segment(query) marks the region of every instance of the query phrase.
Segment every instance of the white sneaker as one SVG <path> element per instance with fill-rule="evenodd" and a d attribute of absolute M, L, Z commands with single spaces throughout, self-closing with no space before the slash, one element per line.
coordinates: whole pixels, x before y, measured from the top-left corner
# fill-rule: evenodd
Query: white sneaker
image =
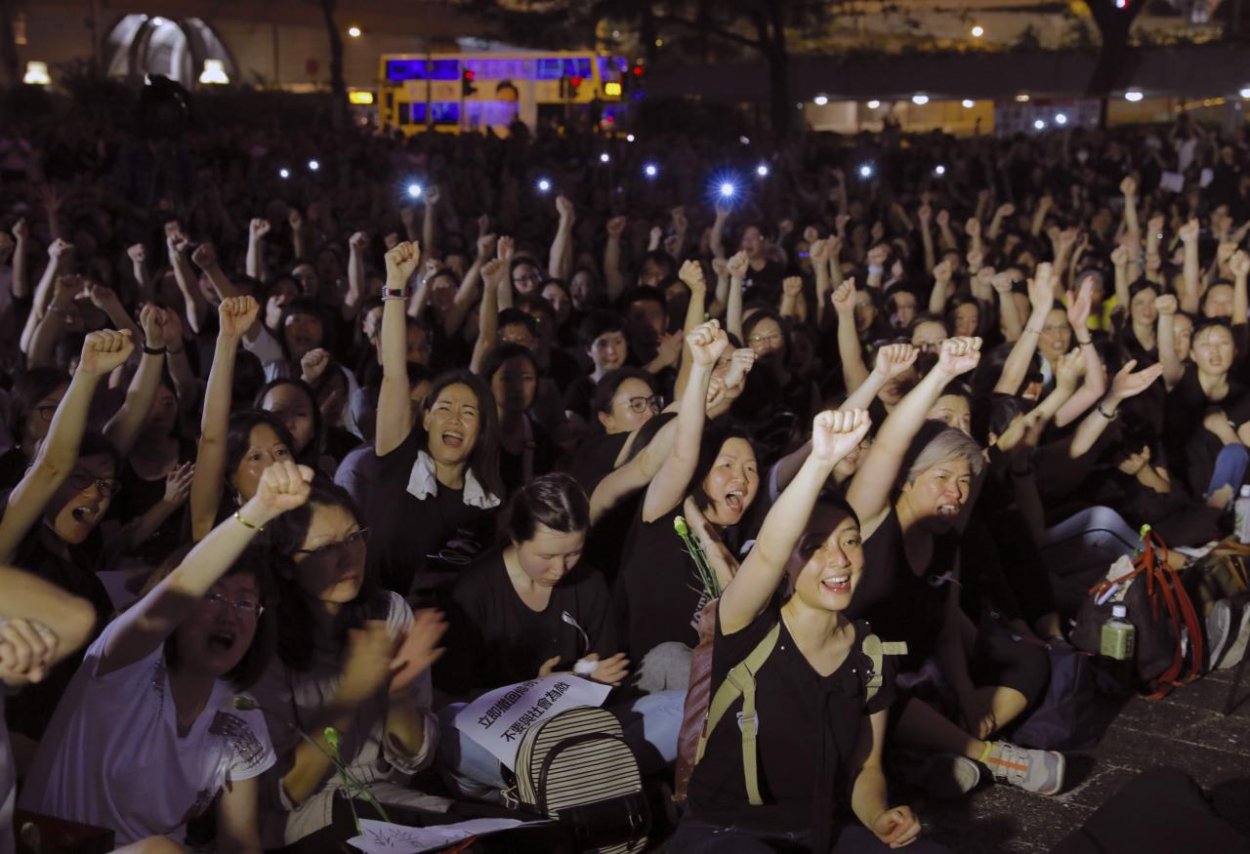
<path fill-rule="evenodd" d="M 993 742 L 991 752 L 984 762 L 997 782 L 1004 782 L 1031 792 L 1046 795 L 1056 794 L 1062 789 L 1066 764 L 1064 756 L 1059 752 L 1023 748 L 1008 742 Z"/>
<path fill-rule="evenodd" d="M 1226 651 L 1223 656 L 1215 665 L 1222 669 L 1233 669 L 1243 660 L 1250 642 L 1250 597 L 1242 594 L 1231 601 L 1240 603 L 1240 610 L 1239 619 L 1233 620 L 1235 631 L 1230 632 L 1231 640 Z"/>
<path fill-rule="evenodd" d="M 1213 670 L 1217 668 L 1232 636 L 1232 631 L 1233 616 L 1230 602 L 1226 599 L 1222 599 L 1215 602 L 1206 617 L 1207 663 L 1207 670 Z"/>

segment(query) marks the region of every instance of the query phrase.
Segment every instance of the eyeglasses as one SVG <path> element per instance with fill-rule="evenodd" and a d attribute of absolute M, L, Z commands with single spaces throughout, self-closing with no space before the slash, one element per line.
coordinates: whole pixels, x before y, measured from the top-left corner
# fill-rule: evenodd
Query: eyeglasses
<path fill-rule="evenodd" d="M 45 404 L 34 407 L 34 412 L 38 414 L 41 419 L 46 422 L 50 422 L 59 404 Z"/>
<path fill-rule="evenodd" d="M 770 344 L 781 341 L 782 337 L 781 333 L 774 333 L 766 335 L 753 335 L 748 338 L 748 343 L 752 345 L 761 344 Z"/>
<path fill-rule="evenodd" d="M 654 395 L 649 397 L 633 397 L 623 401 L 617 401 L 620 403 L 624 403 L 630 411 L 636 414 L 642 414 L 649 410 L 653 412 L 659 412 L 663 403 L 662 398 L 658 395 Z"/>
<path fill-rule="evenodd" d="M 315 559 L 325 558 L 338 555 L 359 546 L 364 546 L 368 542 L 369 528 L 361 528 L 339 541 L 321 546 L 315 549 L 297 549 L 293 553 Z"/>
<path fill-rule="evenodd" d="M 68 484 L 77 492 L 84 492 L 94 486 L 102 498 L 111 498 L 121 489 L 120 481 L 114 479 L 96 478 L 93 473 L 82 471 L 75 471 L 67 479 Z"/>
<path fill-rule="evenodd" d="M 204 599 L 213 606 L 219 608 L 224 605 L 229 605 L 237 615 L 244 617 L 258 617 L 264 612 L 264 607 L 260 603 L 244 599 L 231 601 L 222 593 L 214 591 L 205 595 Z"/>

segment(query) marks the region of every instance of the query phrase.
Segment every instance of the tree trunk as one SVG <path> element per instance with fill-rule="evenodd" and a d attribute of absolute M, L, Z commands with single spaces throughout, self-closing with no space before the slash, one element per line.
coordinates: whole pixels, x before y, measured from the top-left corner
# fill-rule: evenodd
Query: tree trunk
<path fill-rule="evenodd" d="M 1132 78 L 1132 66 L 1137 64 L 1129 45 L 1129 36 L 1134 20 L 1145 6 L 1145 2 L 1135 2 L 1125 9 L 1118 9 L 1112 0 L 1086 0 L 1086 4 L 1099 30 L 1101 42 L 1096 66 L 1087 86 L 1087 95 L 1101 97 L 1100 125 L 1105 127 L 1107 114 L 1107 98 L 1118 81 Z"/>
<path fill-rule="evenodd" d="M 337 0 L 320 0 L 320 5 L 329 40 L 330 52 L 331 124 L 334 130 L 341 131 L 346 127 L 346 104 L 347 100 L 346 87 L 343 72 L 343 41 L 334 18 Z"/>
<path fill-rule="evenodd" d="M 794 126 L 794 110 L 791 86 L 788 48 L 786 32 L 786 3 L 774 1 L 768 7 L 768 21 L 757 21 L 759 39 L 768 65 L 769 81 L 770 111 L 774 134 L 779 139 L 789 138 Z"/>

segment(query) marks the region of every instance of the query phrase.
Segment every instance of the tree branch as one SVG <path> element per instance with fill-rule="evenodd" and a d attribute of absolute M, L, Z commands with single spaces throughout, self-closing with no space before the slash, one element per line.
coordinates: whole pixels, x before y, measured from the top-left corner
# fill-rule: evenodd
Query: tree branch
<path fill-rule="evenodd" d="M 765 50 L 766 46 L 762 41 L 750 39 L 735 33 L 678 17 L 663 15 L 655 15 L 656 24 L 672 24 L 713 36 L 761 51 Z"/>

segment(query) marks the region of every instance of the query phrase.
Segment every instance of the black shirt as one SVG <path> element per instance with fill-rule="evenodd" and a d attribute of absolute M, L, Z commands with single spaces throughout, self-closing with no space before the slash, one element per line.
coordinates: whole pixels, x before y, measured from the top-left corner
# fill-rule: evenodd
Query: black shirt
<path fill-rule="evenodd" d="M 772 604 L 742 630 L 725 636 L 718 617 L 713 652 L 711 686 L 713 697 L 731 668 L 747 657 L 774 626 L 781 621 L 778 643 L 756 676 L 758 777 L 763 805 L 749 805 L 743 767 L 742 734 L 735 722 L 742 701 L 732 705 L 708 738 L 705 754 L 694 770 L 688 789 L 691 816 L 706 822 L 776 832 L 811 830 L 814 836 L 829 839 L 838 820 L 850 817 L 849 765 L 867 715 L 887 709 L 893 700 L 893 667 L 886 657 L 884 683 L 872 700 L 866 701 L 866 682 L 872 666 L 860 647 L 868 628 L 865 623 L 856 623 L 856 639 L 845 661 L 828 677 L 816 672 L 794 642 L 781 619 L 780 605 Z"/>
<path fill-rule="evenodd" d="M 438 669 L 439 687 L 455 694 L 473 693 L 536 678 L 542 664 L 554 656 L 561 658 L 557 670 L 570 669 L 577 660 L 592 652 L 604 659 L 619 652 L 610 613 L 610 596 L 602 576 L 590 566 L 578 565 L 552 588 L 549 602 L 543 611 L 534 611 L 522 601 L 508 574 L 501 549 L 487 554 L 459 576 L 454 587 L 450 612 L 451 629 L 447 644 L 447 665 Z M 577 628 L 562 619 L 566 612 L 587 635 L 589 648 Z"/>
<path fill-rule="evenodd" d="M 785 276 L 785 268 L 779 263 L 769 260 L 758 271 L 749 265 L 743 279 L 743 297 L 744 305 L 748 302 L 765 303 L 771 308 L 778 304 L 782 288 L 782 282 Z"/>
<path fill-rule="evenodd" d="M 408 491 L 409 478 L 424 444 L 424 432 L 415 428 L 399 447 L 379 459 L 367 513 L 371 533 L 369 559 L 385 588 L 406 596 L 415 591 L 429 591 L 450 586 L 459 572 L 470 564 L 492 540 L 495 509 L 481 509 L 464 503 L 463 491 L 437 484 L 437 493 L 420 500 Z"/>

